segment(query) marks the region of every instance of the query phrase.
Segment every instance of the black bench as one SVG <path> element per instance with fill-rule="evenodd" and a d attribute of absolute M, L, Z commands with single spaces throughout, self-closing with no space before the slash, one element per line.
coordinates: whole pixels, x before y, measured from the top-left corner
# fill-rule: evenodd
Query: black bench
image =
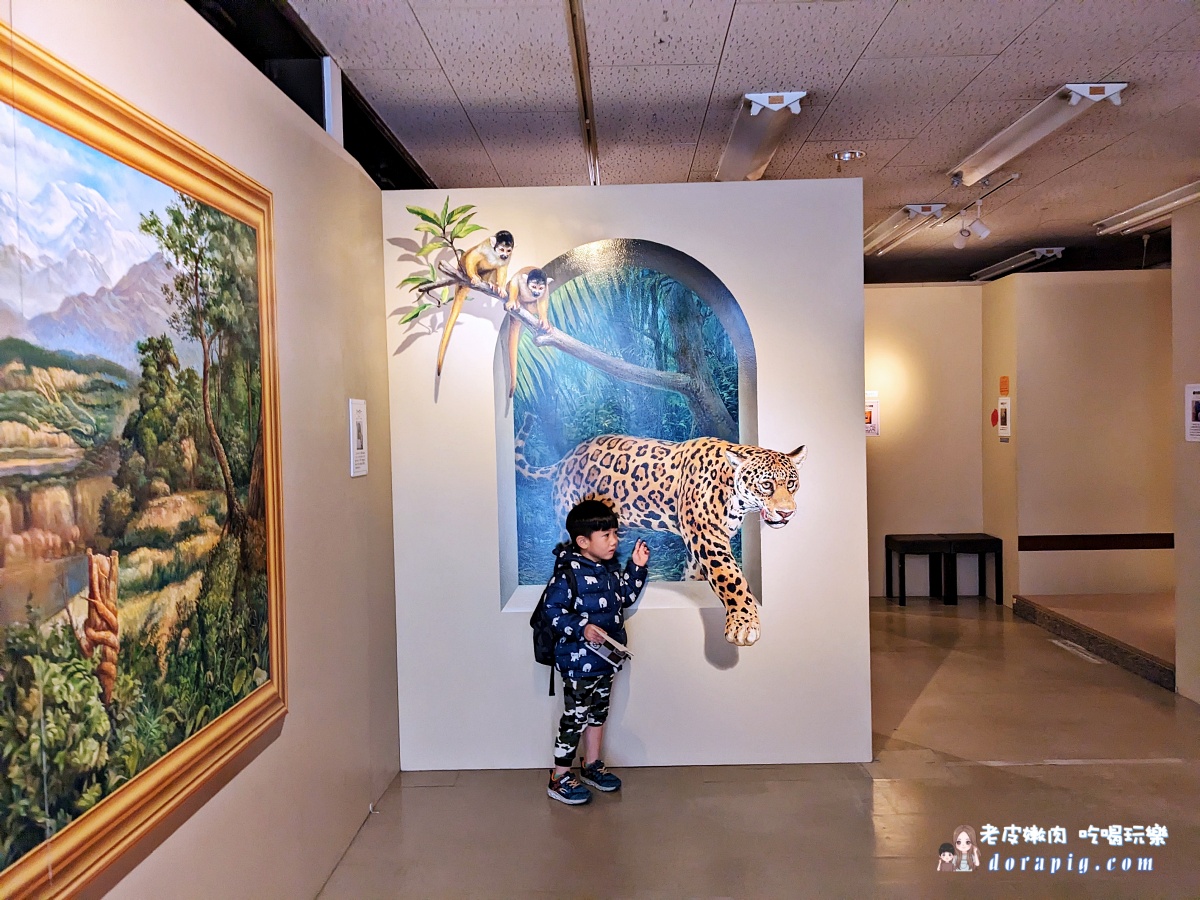
<path fill-rule="evenodd" d="M 983 533 L 955 533 L 951 534 L 897 534 L 885 536 L 885 576 L 886 596 L 890 599 L 893 595 L 892 554 L 898 555 L 899 605 L 906 606 L 906 555 L 928 555 L 929 561 L 930 595 L 941 597 L 946 605 L 957 604 L 957 553 L 976 553 L 979 563 L 979 596 L 986 597 L 986 553 L 993 553 L 995 557 L 996 577 L 996 603 L 1003 604 L 1003 574 L 1002 539 Z"/>

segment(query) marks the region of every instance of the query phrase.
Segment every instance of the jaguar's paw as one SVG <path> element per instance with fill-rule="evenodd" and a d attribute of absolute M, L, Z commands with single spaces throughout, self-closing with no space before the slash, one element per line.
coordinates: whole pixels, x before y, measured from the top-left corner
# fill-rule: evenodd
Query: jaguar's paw
<path fill-rule="evenodd" d="M 725 638 L 729 643 L 739 646 L 750 646 L 757 642 L 760 636 L 760 627 L 758 621 L 748 621 L 733 619 L 727 621 L 725 631 Z"/>

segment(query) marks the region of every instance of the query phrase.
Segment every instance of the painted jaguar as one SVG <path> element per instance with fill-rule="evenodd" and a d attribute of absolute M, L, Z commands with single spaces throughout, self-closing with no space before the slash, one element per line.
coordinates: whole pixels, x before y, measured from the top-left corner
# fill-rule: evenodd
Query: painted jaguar
<path fill-rule="evenodd" d="M 547 467 L 531 467 L 524 458 L 525 431 L 522 427 L 515 444 L 518 471 L 529 478 L 552 480 L 555 509 L 560 522 L 575 503 L 592 497 L 612 504 L 623 525 L 677 534 L 683 539 L 688 555 L 687 578 L 707 580 L 725 606 L 725 640 L 742 647 L 754 644 L 761 635 L 757 601 L 732 551 L 730 541 L 748 513 L 757 510 L 765 524 L 781 529 L 796 512 L 795 493 L 798 487 L 798 468 L 808 453 L 803 445 L 789 454 L 705 436 L 680 443 L 621 435 L 605 435 L 583 442 L 558 463 Z"/>

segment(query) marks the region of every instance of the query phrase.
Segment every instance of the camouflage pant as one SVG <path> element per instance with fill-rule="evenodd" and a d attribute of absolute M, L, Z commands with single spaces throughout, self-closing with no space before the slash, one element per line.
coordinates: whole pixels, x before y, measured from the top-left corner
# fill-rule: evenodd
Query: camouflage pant
<path fill-rule="evenodd" d="M 554 750 L 556 765 L 562 767 L 570 767 L 573 763 L 584 727 L 604 724 L 608 716 L 613 674 L 578 680 L 563 678 L 564 709 Z"/>

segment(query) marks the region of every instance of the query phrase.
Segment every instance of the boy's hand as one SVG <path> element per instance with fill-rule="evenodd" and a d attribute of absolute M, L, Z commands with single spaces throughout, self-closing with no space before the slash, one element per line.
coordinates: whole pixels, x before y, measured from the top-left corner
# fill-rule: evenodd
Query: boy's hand
<path fill-rule="evenodd" d="M 644 541 L 639 539 L 636 543 L 632 553 L 631 558 L 635 565 L 642 567 L 646 566 L 650 557 L 650 550 L 648 546 Z"/>
<path fill-rule="evenodd" d="M 606 632 L 597 626 L 589 623 L 584 629 L 583 635 L 585 640 L 594 643 L 602 643 L 607 636 Z"/>

